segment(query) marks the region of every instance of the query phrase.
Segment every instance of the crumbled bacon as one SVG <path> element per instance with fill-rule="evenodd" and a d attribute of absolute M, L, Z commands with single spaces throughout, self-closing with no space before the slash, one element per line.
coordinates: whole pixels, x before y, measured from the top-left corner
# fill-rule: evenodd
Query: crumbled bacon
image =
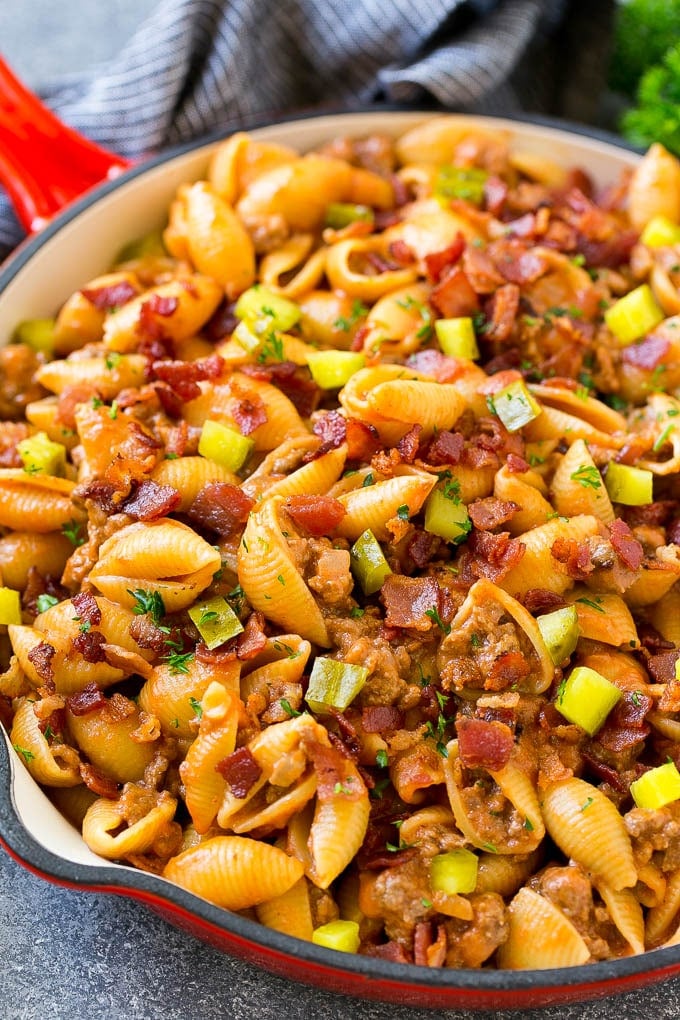
<path fill-rule="evenodd" d="M 520 473 L 524 473 L 529 470 L 530 464 L 522 457 L 512 452 L 507 454 L 506 463 L 509 472 L 515 474 Z"/>
<path fill-rule="evenodd" d="M 240 369 L 245 375 L 273 383 L 293 404 L 301 417 L 306 418 L 310 416 L 317 407 L 323 395 L 323 391 L 309 377 L 308 370 L 290 361 L 283 361 L 266 365 L 245 365 Z"/>
<path fill-rule="evenodd" d="M 644 549 L 638 540 L 634 538 L 630 529 L 623 519 L 618 518 L 609 527 L 611 543 L 619 558 L 625 566 L 632 570 L 638 570 L 644 558 Z"/>
<path fill-rule="evenodd" d="M 441 545 L 441 539 L 425 530 L 416 528 L 415 532 L 408 542 L 407 547 L 407 553 L 410 557 L 417 568 L 424 569 L 437 553 Z"/>
<path fill-rule="evenodd" d="M 518 504 L 493 497 L 486 497 L 475 500 L 468 505 L 468 512 L 474 526 L 482 531 L 490 531 L 497 527 L 508 522 L 520 508 Z"/>
<path fill-rule="evenodd" d="M 558 538 L 552 543 L 551 554 L 558 562 L 564 564 L 570 577 L 579 580 L 584 580 L 595 568 L 590 559 L 590 547 L 584 542 L 578 542 L 571 539 Z"/>
<path fill-rule="evenodd" d="M 223 537 L 227 537 L 235 533 L 246 520 L 255 502 L 238 486 L 229 483 L 215 482 L 207 485 L 202 488 L 186 512 L 188 517 L 203 527 L 213 531 Z"/>
<path fill-rule="evenodd" d="M 377 958 L 382 959 L 401 964 L 409 964 L 413 962 L 412 958 L 406 954 L 404 947 L 397 941 L 392 940 L 382 944 L 369 946 L 361 951 L 364 955 Z"/>
<path fill-rule="evenodd" d="M 424 260 L 426 273 L 431 283 L 438 283 L 441 279 L 443 273 L 456 263 L 457 263 L 464 251 L 466 242 L 464 237 L 459 231 L 454 242 L 444 249 L 431 253 L 425 255 Z"/>
<path fill-rule="evenodd" d="M 637 343 L 624 347 L 621 357 L 623 362 L 644 370 L 652 370 L 665 361 L 670 349 L 670 341 L 664 337 L 651 334 Z"/>
<path fill-rule="evenodd" d="M 403 727 L 404 721 L 403 713 L 396 706 L 391 706 L 377 705 L 364 707 L 362 711 L 362 724 L 363 730 L 367 733 L 383 733 Z"/>
<path fill-rule="evenodd" d="M 184 401 L 189 401 L 199 396 L 201 391 L 197 381 L 216 379 L 221 375 L 224 369 L 224 360 L 219 354 L 213 354 L 207 357 L 193 362 L 160 360 L 152 362 L 152 372 L 154 377 L 168 384 L 177 396 Z"/>
<path fill-rule="evenodd" d="M 65 428 L 75 430 L 76 426 L 75 412 L 79 405 L 91 401 L 97 394 L 96 386 L 85 383 L 81 383 L 70 386 L 66 386 L 58 396 L 57 400 L 56 421 Z"/>
<path fill-rule="evenodd" d="M 147 614 L 136 615 L 130 623 L 129 630 L 130 635 L 137 645 L 141 648 L 152 650 L 158 653 L 162 652 L 167 649 L 166 642 L 168 635 L 153 623 L 153 622 Z"/>
<path fill-rule="evenodd" d="M 91 682 L 84 687 L 81 691 L 69 695 L 66 700 L 66 707 L 74 716 L 82 716 L 94 711 L 100 710 L 106 707 L 107 703 L 106 698 L 95 682 Z"/>
<path fill-rule="evenodd" d="M 138 322 L 136 328 L 138 334 L 146 340 L 163 340 L 166 336 L 161 319 L 169 317 L 174 314 L 179 306 L 179 301 L 177 297 L 152 294 L 149 298 L 141 303 Z"/>
<path fill-rule="evenodd" d="M 31 649 L 28 653 L 28 658 L 39 676 L 44 680 L 49 680 L 53 679 L 54 675 L 52 664 L 52 659 L 56 653 L 56 649 L 46 641 L 42 641 Z"/>
<path fill-rule="evenodd" d="M 138 485 L 132 495 L 123 502 L 121 510 L 136 520 L 151 521 L 163 517 L 177 509 L 181 501 L 181 493 L 169 485 L 161 485 L 150 479 L 146 479 Z"/>
<path fill-rule="evenodd" d="M 101 797 L 112 800 L 117 800 L 119 793 L 118 784 L 112 779 L 104 775 L 90 763 L 80 762 L 79 767 L 80 775 L 84 783 L 90 791 Z"/>
<path fill-rule="evenodd" d="M 45 594 L 51 595 L 59 601 L 63 601 L 68 595 L 67 589 L 59 583 L 57 579 L 47 575 L 43 576 L 35 566 L 31 566 L 28 571 L 27 582 L 21 598 L 22 608 L 33 616 L 38 615 L 38 599 L 40 595 Z"/>
<path fill-rule="evenodd" d="M 245 661 L 253 658 L 266 647 L 266 636 L 264 632 L 265 623 L 263 613 L 256 611 L 251 613 L 246 622 L 244 630 L 237 638 L 236 646 L 238 660 Z"/>
<path fill-rule="evenodd" d="M 339 795 L 348 800 L 355 801 L 360 799 L 365 793 L 365 788 L 362 781 L 355 775 L 355 767 L 352 761 L 333 746 L 328 747 L 313 739 L 304 740 L 304 750 L 312 762 L 318 782 L 317 792 L 320 802 L 332 800 Z"/>
<path fill-rule="evenodd" d="M 380 598 L 386 609 L 385 622 L 388 627 L 411 628 L 420 631 L 428 631 L 436 625 L 437 617 L 446 625 L 449 614 L 445 593 L 433 577 L 415 578 L 392 574 L 387 577 L 381 589 Z"/>
<path fill-rule="evenodd" d="M 485 306 L 486 324 L 484 330 L 485 339 L 490 341 L 503 343 L 509 339 L 512 335 L 519 307 L 520 295 L 519 287 L 514 284 L 507 284 L 498 288 Z"/>
<path fill-rule="evenodd" d="M 497 269 L 508 283 L 519 285 L 525 285 L 538 279 L 547 271 L 548 265 L 545 256 L 527 246 L 526 242 L 513 238 L 496 240 L 489 248 L 489 253 Z"/>
<path fill-rule="evenodd" d="M 295 525 L 313 537 L 319 538 L 333 533 L 346 513 L 346 508 L 338 500 L 326 495 L 292 495 L 286 499 L 284 506 Z"/>
<path fill-rule="evenodd" d="M 633 751 L 638 745 L 641 746 L 651 730 L 645 721 L 646 716 L 653 708 L 654 704 L 652 698 L 641 692 L 625 691 L 597 734 L 594 743 L 614 754 Z"/>
<path fill-rule="evenodd" d="M 649 657 L 645 665 L 656 684 L 673 684 L 676 682 L 675 673 L 675 665 L 680 656 L 680 650 L 676 650 L 661 652 Z"/>
<path fill-rule="evenodd" d="M 316 421 L 313 426 L 313 431 L 322 441 L 321 447 L 316 451 L 317 457 L 321 452 L 325 453 L 340 446 L 345 442 L 347 434 L 347 421 L 339 412 L 334 410 L 325 414 Z"/>
<path fill-rule="evenodd" d="M 241 747 L 217 763 L 216 769 L 224 778 L 229 785 L 232 793 L 237 799 L 244 799 L 261 776 L 262 770 L 248 747 Z"/>
<path fill-rule="evenodd" d="M 94 596 L 91 592 L 82 591 L 71 598 L 76 614 L 76 618 L 80 621 L 84 621 L 93 626 L 97 626 L 101 623 L 102 613 Z"/>
<path fill-rule="evenodd" d="M 94 288 L 83 288 L 80 292 L 94 307 L 101 311 L 110 311 L 118 308 L 137 295 L 139 289 L 126 279 L 115 283 Z"/>
<path fill-rule="evenodd" d="M 557 593 L 547 589 L 537 588 L 527 590 L 522 599 L 523 604 L 528 611 L 535 615 L 550 611 L 565 605 L 563 597 Z"/>
<path fill-rule="evenodd" d="M 514 745 L 513 733 L 507 725 L 496 721 L 488 722 L 478 719 L 463 717 L 456 719 L 455 726 L 458 738 L 459 757 L 466 768 L 484 768 L 491 771 L 497 771 L 503 768 L 509 761 Z"/>
<path fill-rule="evenodd" d="M 389 254 L 400 266 L 407 266 L 413 263 L 416 259 L 414 252 L 403 239 L 398 238 L 389 244 Z M 425 261 L 427 261 L 427 255 Z"/>
<path fill-rule="evenodd" d="M 427 463 L 435 466 L 448 465 L 457 465 L 461 460 L 465 444 L 465 437 L 460 433 L 455 433 L 445 430 L 439 432 L 433 439 L 427 450 L 426 457 Z"/>
<path fill-rule="evenodd" d="M 511 538 L 508 532 L 495 533 L 473 530 L 468 541 L 467 555 L 461 561 L 461 572 L 469 572 L 472 578 L 485 577 L 495 583 L 502 579 L 511 569 L 519 563 L 525 552 L 525 546 L 521 541 Z"/>
<path fill-rule="evenodd" d="M 477 294 L 463 270 L 454 266 L 446 271 L 444 273 L 439 281 L 433 288 L 430 295 L 430 301 L 440 315 L 445 318 L 470 316 L 481 310 Z"/>
<path fill-rule="evenodd" d="M 415 424 L 398 442 L 397 449 L 403 462 L 408 463 L 412 463 L 417 454 L 419 446 L 419 437 L 423 427 L 419 424 Z"/>
<path fill-rule="evenodd" d="M 531 671 L 530 665 L 522 653 L 518 651 L 507 651 L 499 656 L 493 663 L 487 674 L 484 685 L 485 689 L 492 690 L 503 690 L 515 686 L 529 675 Z"/>
<path fill-rule="evenodd" d="M 433 348 L 426 348 L 415 353 L 408 358 L 407 362 L 408 366 L 442 383 L 454 382 L 460 375 L 462 371 L 461 364 L 457 359 L 448 356 Z"/>
<path fill-rule="evenodd" d="M 84 660 L 90 663 L 104 662 L 106 657 L 103 647 L 106 641 L 105 637 L 100 631 L 89 630 L 81 631 L 73 640 L 73 648 L 82 656 Z"/>
<path fill-rule="evenodd" d="M 501 214 L 508 195 L 509 186 L 503 179 L 496 175 L 492 174 L 486 180 L 484 184 L 484 196 L 485 208 L 494 216 L 498 218 Z"/>

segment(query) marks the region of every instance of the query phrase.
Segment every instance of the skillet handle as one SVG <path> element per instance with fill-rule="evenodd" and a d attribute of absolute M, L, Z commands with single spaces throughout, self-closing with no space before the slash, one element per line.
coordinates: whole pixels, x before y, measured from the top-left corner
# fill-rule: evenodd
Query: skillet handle
<path fill-rule="evenodd" d="M 127 160 L 93 143 L 59 120 L 13 73 L 0 56 L 0 183 L 5 187 L 19 219 L 28 232 L 36 232 L 57 212 L 95 185 L 122 172 L 131 165 Z"/>

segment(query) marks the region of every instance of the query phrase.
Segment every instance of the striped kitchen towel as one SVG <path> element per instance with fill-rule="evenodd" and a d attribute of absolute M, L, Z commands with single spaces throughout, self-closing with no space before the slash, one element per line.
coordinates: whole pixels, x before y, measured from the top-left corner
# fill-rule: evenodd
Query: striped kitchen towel
<path fill-rule="evenodd" d="M 518 107 L 516 79 L 531 47 L 555 31 L 568 0 L 162 0 L 115 59 L 87 73 L 65 76 L 42 93 L 47 103 L 62 119 L 85 135 L 123 155 L 136 158 L 220 129 L 228 131 L 254 120 L 321 106 L 334 109 L 380 102 L 417 104 L 429 101 L 457 110 L 502 114 Z M 0 259 L 21 239 L 22 230 L 0 192 Z"/>

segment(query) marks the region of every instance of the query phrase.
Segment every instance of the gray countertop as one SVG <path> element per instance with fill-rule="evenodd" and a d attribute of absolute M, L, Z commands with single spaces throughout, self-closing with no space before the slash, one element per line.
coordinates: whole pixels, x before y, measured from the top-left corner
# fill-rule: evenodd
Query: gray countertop
<path fill-rule="evenodd" d="M 138 903 L 117 896 L 79 892 L 56 887 L 28 873 L 0 850 L 0 1020 L 64 1020 L 68 1017 L 138 1020 L 182 1020 L 186 1017 L 219 1018 L 343 1018 L 357 1011 L 364 1020 L 411 1020 L 442 1017 L 459 1020 L 475 1015 L 465 1011 L 437 1012 L 357 1001 L 297 985 L 224 955 L 175 928 Z M 21 3 L 0 2 L 0 44 L 3 54 L 28 83 L 36 87 L 56 74 L 84 68 L 112 56 L 153 7 L 157 0 L 80 0 L 79 5 L 55 5 L 53 0 L 25 0 Z M 680 1017 L 680 978 L 646 990 L 578 1006 L 554 1007 L 535 1014 L 550 1020 L 603 1020 L 651 1017 L 660 1020 Z M 495 1013 L 499 1020 L 530 1016 L 525 1011 Z"/>

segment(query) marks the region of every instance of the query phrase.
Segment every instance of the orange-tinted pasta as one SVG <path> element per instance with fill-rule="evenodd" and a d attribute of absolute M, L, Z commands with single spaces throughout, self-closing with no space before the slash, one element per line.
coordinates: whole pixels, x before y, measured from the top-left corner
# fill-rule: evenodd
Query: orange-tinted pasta
<path fill-rule="evenodd" d="M 238 134 L 218 147 L 206 179 L 180 188 L 168 216 L 163 257 L 142 255 L 87 283 L 55 310 L 53 354 L 35 356 L 30 382 L 0 377 L 0 397 L 15 396 L 17 413 L 0 424 L 0 697 L 19 758 L 100 856 L 161 874 L 227 910 L 245 910 L 265 925 L 310 941 L 316 926 L 338 917 L 359 923 L 360 952 L 447 967 L 553 968 L 643 952 L 679 938 L 680 798 L 654 808 L 633 802 L 630 784 L 658 765 L 680 762 L 678 579 L 680 572 L 680 372 L 676 349 L 680 245 L 662 250 L 642 243 L 638 235 L 656 214 L 680 219 L 680 163 L 655 145 L 630 180 L 601 200 L 588 176 L 513 148 L 511 135 L 440 116 L 397 139 L 345 140 L 308 155 Z M 660 309 L 656 327 L 622 340 L 607 309 L 646 282 Z M 589 692 L 574 706 L 568 687 L 580 666 L 614 697 L 593 722 Z M 561 609 L 570 622 L 556 637 L 545 617 Z M 459 347 L 460 319 L 477 346 Z M 474 869 L 464 882 L 452 860 Z"/>

